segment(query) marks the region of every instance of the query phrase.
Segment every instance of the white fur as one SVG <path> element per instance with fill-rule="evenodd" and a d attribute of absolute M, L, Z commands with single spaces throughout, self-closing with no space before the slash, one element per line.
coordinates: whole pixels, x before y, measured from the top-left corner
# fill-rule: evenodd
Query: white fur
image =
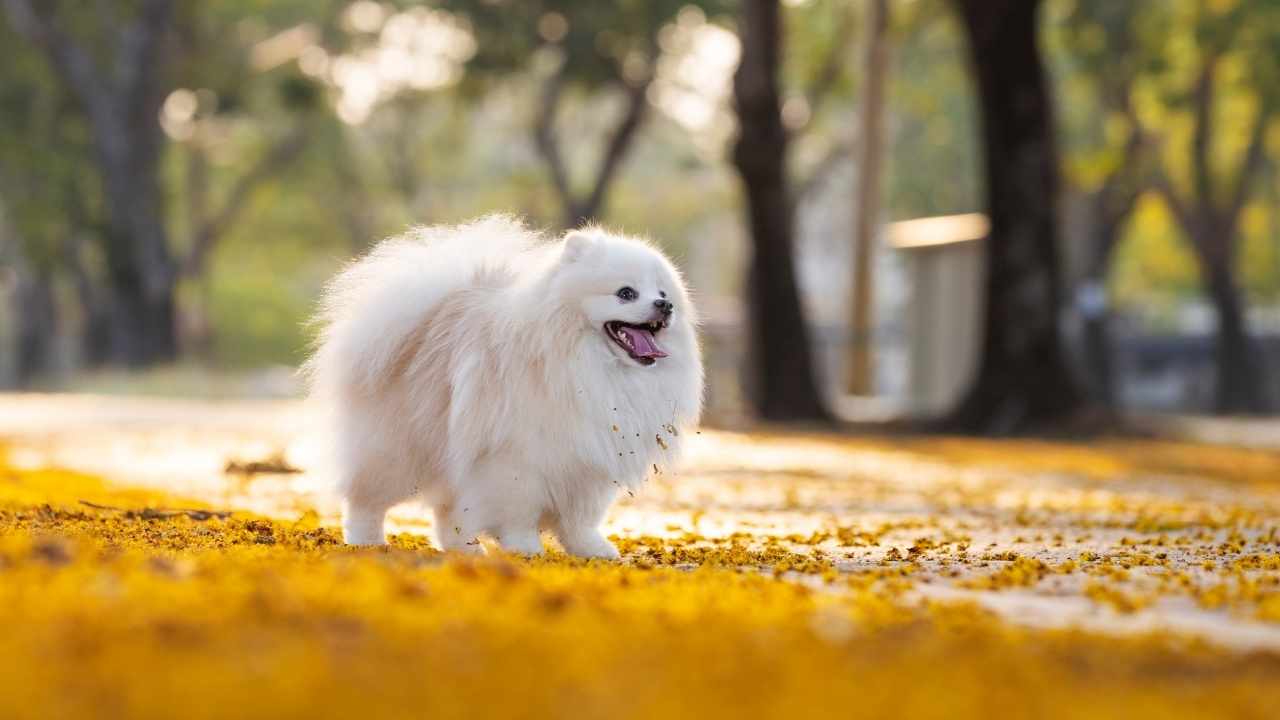
<path fill-rule="evenodd" d="M 441 548 L 478 552 L 477 537 L 488 534 L 510 551 L 540 553 L 540 529 L 553 530 L 568 553 L 590 557 L 618 557 L 598 527 L 619 490 L 637 488 L 656 467 L 666 470 L 676 461 L 685 434 L 700 416 L 703 374 L 690 299 L 675 267 L 649 244 L 594 228 L 573 231 L 562 241 L 546 240 L 509 216 L 490 216 L 465 226 L 424 228 L 386 241 L 338 275 L 327 288 L 319 318 L 322 328 L 318 348 L 306 366 L 313 393 L 333 410 L 339 491 L 345 500 L 344 531 L 348 544 L 382 544 L 384 515 L 391 506 L 417 497 L 433 508 Z M 668 357 L 643 367 L 605 336 L 606 321 L 646 322 L 661 291 L 676 305 L 671 324 L 657 336 Z M 625 304 L 614 295 L 624 285 L 640 291 L 639 300 Z"/>

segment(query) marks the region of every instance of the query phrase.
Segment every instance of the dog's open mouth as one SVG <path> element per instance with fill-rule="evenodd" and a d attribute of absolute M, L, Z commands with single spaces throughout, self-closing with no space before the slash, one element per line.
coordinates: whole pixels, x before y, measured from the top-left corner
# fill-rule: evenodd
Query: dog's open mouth
<path fill-rule="evenodd" d="M 660 331 L 667 326 L 667 321 L 663 320 L 640 324 L 632 324 L 620 321 L 607 322 L 604 327 L 606 335 L 624 350 L 635 361 L 646 366 L 652 365 L 660 358 L 669 356 L 659 345 L 656 337 Z"/>

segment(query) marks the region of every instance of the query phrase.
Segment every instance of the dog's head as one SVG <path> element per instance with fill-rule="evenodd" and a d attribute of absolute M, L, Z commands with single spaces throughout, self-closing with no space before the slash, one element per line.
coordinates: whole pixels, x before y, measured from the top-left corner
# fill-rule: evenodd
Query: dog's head
<path fill-rule="evenodd" d="M 693 327 L 695 319 L 687 292 L 677 270 L 660 251 L 641 241 L 611 234 L 594 228 L 571 231 L 565 238 L 554 280 L 555 290 L 566 307 L 580 313 L 586 331 L 594 334 L 613 357 L 624 364 L 640 368 L 674 364 L 685 366 L 696 361 L 697 350 Z"/>

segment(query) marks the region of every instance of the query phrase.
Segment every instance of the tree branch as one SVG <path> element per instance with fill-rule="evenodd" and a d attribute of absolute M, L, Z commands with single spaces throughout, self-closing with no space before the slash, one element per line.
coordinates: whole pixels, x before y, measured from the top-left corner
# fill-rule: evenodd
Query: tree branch
<path fill-rule="evenodd" d="M 332 205 L 339 213 L 350 241 L 350 247 L 353 252 L 361 252 L 375 239 L 374 220 L 372 211 L 373 205 L 359 169 L 348 151 L 348 144 L 344 142 L 335 142 L 327 144 L 331 152 L 332 165 L 337 183 L 338 194 L 333 200 Z"/>
<path fill-rule="evenodd" d="M 1193 93 L 1194 111 L 1194 121 L 1192 153 L 1193 190 L 1195 202 L 1204 207 L 1211 207 L 1213 203 L 1209 155 L 1211 151 L 1213 124 L 1212 106 L 1216 83 L 1216 70 L 1219 56 L 1216 51 L 1210 50 L 1205 57 L 1197 79 Z"/>
<path fill-rule="evenodd" d="M 571 214 L 574 201 L 567 171 L 555 132 L 555 120 L 567 79 L 567 60 L 545 81 L 542 92 L 534 130 L 536 148 L 549 169 L 554 186 L 563 206 L 570 209 Z"/>
<path fill-rule="evenodd" d="M 100 117 L 109 110 L 110 92 L 103 78 L 96 71 L 93 59 L 87 50 L 79 45 L 50 19 L 41 16 L 32 6 L 28 0 L 0 0 L 13 27 L 19 34 L 44 51 L 55 71 L 59 74 L 87 108 L 91 115 Z"/>
<path fill-rule="evenodd" d="M 393 187 L 398 193 L 403 206 L 412 213 L 417 213 L 422 185 L 421 168 L 413 151 L 412 137 L 414 132 L 422 127 L 419 116 L 421 108 L 419 104 L 420 100 L 415 98 L 401 103 L 396 118 L 395 126 L 392 130 L 388 149 L 379 155 L 391 178 Z"/>
<path fill-rule="evenodd" d="M 854 34 L 854 13 L 846 7 L 841 13 L 837 27 L 833 34 L 833 41 L 817 71 L 803 94 L 810 110 L 810 118 L 815 117 L 837 83 L 846 64 L 846 54 Z M 806 128 L 812 123 L 806 123 Z"/>
<path fill-rule="evenodd" d="M 1118 168 L 1109 175 L 1100 191 L 1100 209 L 1104 223 L 1119 223 L 1131 212 L 1144 188 L 1136 174 L 1136 169 L 1141 162 L 1143 154 L 1152 141 L 1137 115 L 1130 100 L 1128 90 L 1130 83 L 1124 80 L 1117 89 L 1121 112 L 1130 124 L 1130 134 L 1124 146 Z"/>
<path fill-rule="evenodd" d="M 302 127 L 298 127 L 287 136 L 276 143 L 262 156 L 254 166 L 236 181 L 221 208 L 201 224 L 194 237 L 190 248 L 182 264 L 182 273 L 188 277 L 197 276 L 202 273 L 209 254 L 243 209 L 258 186 L 272 177 L 296 158 L 306 146 L 309 133 Z"/>
<path fill-rule="evenodd" d="M 1093 199 L 1100 231 L 1094 234 L 1094 245 L 1090 259 L 1089 272 L 1091 276 L 1100 277 L 1105 274 L 1111 256 L 1120 239 L 1119 226 L 1133 210 L 1143 190 L 1143 186 L 1131 177 L 1124 177 L 1119 173 L 1110 178 L 1096 194 Z"/>
<path fill-rule="evenodd" d="M 139 95 L 147 90 L 147 83 L 152 67 L 158 60 L 165 32 L 169 24 L 173 8 L 173 0 L 145 0 L 136 16 L 121 29 L 115 54 L 116 65 L 115 69 L 116 91 L 133 101 L 140 99 Z"/>
<path fill-rule="evenodd" d="M 18 33 L 34 43 L 43 44 L 50 29 L 46 22 L 36 13 L 27 0 L 3 0 L 5 10 L 11 24 Z"/>
<path fill-rule="evenodd" d="M 22 260 L 21 254 L 17 249 L 16 231 L 11 226 L 8 216 L 8 212 L 4 194 L 0 192 L 0 265 L 10 262 L 16 263 Z M 9 248 L 13 248 L 14 256 L 13 260 L 9 260 Z M 0 177 L 3 177 L 3 167 L 0 167 Z"/>
<path fill-rule="evenodd" d="M 1237 177 L 1223 212 L 1223 221 L 1234 230 L 1235 225 L 1247 199 L 1251 183 L 1263 165 L 1266 158 L 1266 132 L 1274 111 L 1271 103 L 1264 99 L 1261 103 Z"/>
<path fill-rule="evenodd" d="M 1178 194 L 1163 171 L 1158 171 L 1154 174 L 1153 186 L 1163 199 L 1181 228 L 1189 235 L 1194 235 L 1192 231 L 1196 223 L 1195 218 L 1191 210 Z"/>
<path fill-rule="evenodd" d="M 610 186 L 633 140 L 647 113 L 647 91 L 652 81 L 652 75 L 648 75 L 644 81 L 633 86 L 626 86 L 627 106 L 621 122 L 614 128 L 594 179 L 592 192 L 586 201 L 576 208 L 574 214 L 579 215 L 572 220 L 575 225 L 591 218 L 597 214 L 602 206 Z"/>

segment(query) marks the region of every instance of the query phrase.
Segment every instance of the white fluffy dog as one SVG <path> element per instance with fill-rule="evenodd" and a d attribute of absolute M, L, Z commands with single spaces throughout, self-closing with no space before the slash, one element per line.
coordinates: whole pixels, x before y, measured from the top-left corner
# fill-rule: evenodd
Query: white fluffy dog
<path fill-rule="evenodd" d="M 540 529 L 552 530 L 568 553 L 586 557 L 617 558 L 617 550 L 598 530 L 606 511 L 619 491 L 632 489 L 676 460 L 685 432 L 700 416 L 703 374 L 690 299 L 677 270 L 658 250 L 642 241 L 593 228 L 572 231 L 561 241 L 547 240 L 508 216 L 490 216 L 465 226 L 424 228 L 382 243 L 337 276 L 327 288 L 319 318 L 322 328 L 319 345 L 306 367 L 314 393 L 335 412 L 338 488 L 345 501 L 344 536 L 350 544 L 384 544 L 384 516 L 391 506 L 419 497 L 434 510 L 437 538 L 443 549 L 479 552 L 478 537 L 487 534 L 510 552 L 541 553 Z"/>

